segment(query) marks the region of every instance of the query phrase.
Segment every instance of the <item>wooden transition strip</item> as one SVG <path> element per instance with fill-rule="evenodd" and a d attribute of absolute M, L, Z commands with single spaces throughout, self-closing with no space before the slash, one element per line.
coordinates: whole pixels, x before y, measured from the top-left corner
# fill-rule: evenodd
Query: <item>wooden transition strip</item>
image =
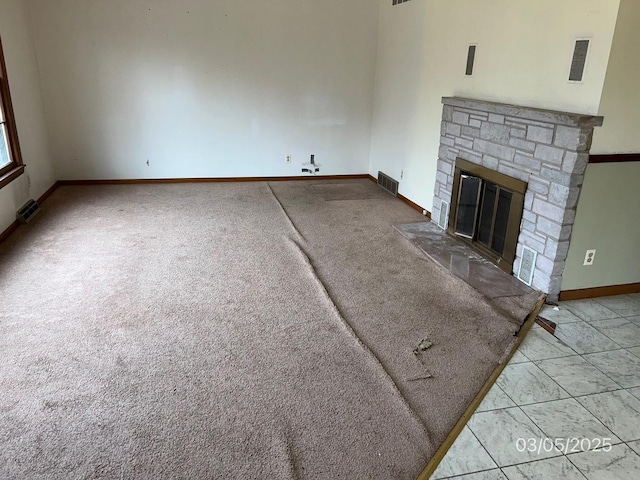
<path fill-rule="evenodd" d="M 630 153 L 628 154 L 612 154 L 590 155 L 589 164 L 603 163 L 611 163 L 632 162 L 636 162 L 640 161 L 640 153 Z"/>
<path fill-rule="evenodd" d="M 476 396 L 460 418 L 443 443 L 429 462 L 418 478 L 418 480 L 429 480 L 432 475 L 470 419 L 511 359 L 535 323 L 539 313 L 545 301 L 545 297 L 542 297 L 538 302 L 518 333 L 516 338 L 516 342 L 512 350 L 503 363 L 497 366 Z"/>
<path fill-rule="evenodd" d="M 0 243 L 4 242 L 21 224 L 16 220 L 7 227 L 4 231 L 0 233 Z M 59 186 L 59 182 L 55 182 L 45 193 L 38 198 L 38 203 L 41 205 Z"/>
<path fill-rule="evenodd" d="M 552 335 L 555 335 L 557 324 L 556 323 L 538 316 L 536 320 L 536 324 L 542 328 Z"/>
<path fill-rule="evenodd" d="M 559 297 L 561 301 L 575 300 L 599 297 L 610 296 L 634 293 L 640 293 L 640 283 L 630 283 L 632 284 L 627 284 L 608 286 L 562 291 Z"/>
<path fill-rule="evenodd" d="M 398 193 L 397 198 L 402 201 L 409 206 L 417 211 L 421 214 L 425 211 L 427 212 L 426 217 L 430 219 L 432 218 L 432 214 L 428 211 L 419 205 L 415 203 L 409 199 Z M 377 184 L 378 182 L 376 178 L 368 174 L 368 179 Z"/>
<path fill-rule="evenodd" d="M 155 179 L 125 179 L 119 180 L 115 179 L 97 180 L 62 180 L 57 183 L 62 186 L 91 185 L 121 185 L 144 184 L 171 184 L 194 183 L 217 183 L 240 182 L 268 182 L 291 181 L 314 180 L 342 180 L 365 179 L 369 178 L 369 174 L 353 174 L 349 175 L 328 175 L 324 176 L 320 175 L 277 177 L 223 177 L 217 178 L 213 177 L 209 178 L 177 178 Z"/>

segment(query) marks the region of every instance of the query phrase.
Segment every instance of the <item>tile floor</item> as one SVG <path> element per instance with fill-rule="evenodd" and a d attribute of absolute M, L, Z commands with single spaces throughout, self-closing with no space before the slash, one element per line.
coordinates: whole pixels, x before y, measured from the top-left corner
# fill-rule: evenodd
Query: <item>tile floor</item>
<path fill-rule="evenodd" d="M 432 480 L 450 478 L 465 480 L 529 480 L 561 478 L 567 480 L 640 479 L 640 293 L 560 303 L 559 307 L 544 306 L 541 316 L 557 323 L 556 336 L 551 335 L 536 324 L 432 476 Z M 596 448 L 605 438 L 611 448 Z M 559 438 L 558 448 L 552 443 Z"/>

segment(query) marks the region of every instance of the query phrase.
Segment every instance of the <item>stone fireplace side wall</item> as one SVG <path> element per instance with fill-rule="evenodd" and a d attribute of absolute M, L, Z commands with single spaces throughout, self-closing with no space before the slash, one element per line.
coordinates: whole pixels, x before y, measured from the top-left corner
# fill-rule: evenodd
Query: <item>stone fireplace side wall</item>
<path fill-rule="evenodd" d="M 518 273 L 523 246 L 527 246 L 538 252 L 532 286 L 548 294 L 550 299 L 558 298 L 578 201 L 588 161 L 594 127 L 602 125 L 602 118 L 452 97 L 445 97 L 434 202 L 433 207 L 433 219 L 439 218 L 442 201 L 451 202 L 456 157 L 461 158 L 528 183 L 514 269 Z"/>

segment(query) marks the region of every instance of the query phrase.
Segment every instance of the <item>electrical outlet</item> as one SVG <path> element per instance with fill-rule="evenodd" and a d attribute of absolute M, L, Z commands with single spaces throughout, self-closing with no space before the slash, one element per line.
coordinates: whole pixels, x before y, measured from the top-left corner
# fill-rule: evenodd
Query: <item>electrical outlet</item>
<path fill-rule="evenodd" d="M 292 156 L 291 155 L 287 155 L 286 158 L 286 163 L 289 164 L 290 164 L 292 160 Z"/>
<path fill-rule="evenodd" d="M 584 261 L 583 265 L 585 266 L 589 266 L 593 265 L 596 253 L 596 252 L 595 248 L 594 250 L 587 250 Z"/>

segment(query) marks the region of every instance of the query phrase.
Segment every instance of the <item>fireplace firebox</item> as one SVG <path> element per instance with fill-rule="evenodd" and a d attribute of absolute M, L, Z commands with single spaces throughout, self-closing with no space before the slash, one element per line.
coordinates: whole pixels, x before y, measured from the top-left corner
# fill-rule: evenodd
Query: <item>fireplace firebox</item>
<path fill-rule="evenodd" d="M 523 210 L 527 183 L 522 181 L 458 158 L 455 164 L 455 168 L 452 197 L 452 214 L 449 218 L 448 232 L 464 241 L 507 273 L 512 273 Z"/>

